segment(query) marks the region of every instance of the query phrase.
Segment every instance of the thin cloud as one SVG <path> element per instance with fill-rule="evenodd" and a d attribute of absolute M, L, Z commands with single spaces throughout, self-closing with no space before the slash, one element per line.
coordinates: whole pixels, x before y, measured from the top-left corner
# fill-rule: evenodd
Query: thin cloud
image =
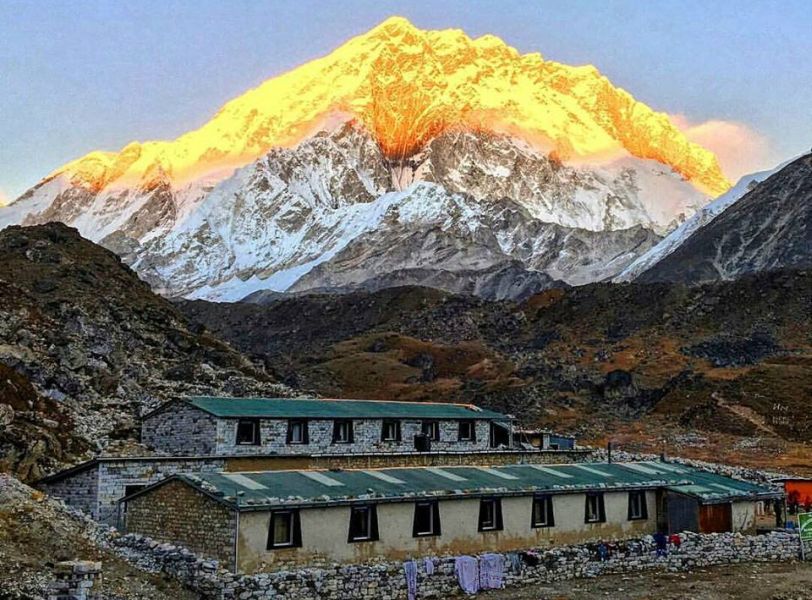
<path fill-rule="evenodd" d="M 776 159 L 767 138 L 743 123 L 715 119 L 693 124 L 685 115 L 671 115 L 672 120 L 685 134 L 688 139 L 709 149 L 715 153 L 726 176 L 734 182 L 743 175 L 774 166 Z"/>

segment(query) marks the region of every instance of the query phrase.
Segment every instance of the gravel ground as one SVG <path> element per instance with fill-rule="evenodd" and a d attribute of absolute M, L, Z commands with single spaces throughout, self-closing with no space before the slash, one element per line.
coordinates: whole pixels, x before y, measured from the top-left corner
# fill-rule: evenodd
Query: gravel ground
<path fill-rule="evenodd" d="M 648 573 L 636 575 L 620 575 L 568 581 L 522 589 L 509 589 L 481 594 L 479 597 L 489 600 L 541 600 L 566 599 L 593 600 L 610 598 L 615 599 L 655 599 L 736 600 L 740 599 L 765 600 L 812 600 L 812 563 L 759 563 L 702 569 L 691 573 Z"/>

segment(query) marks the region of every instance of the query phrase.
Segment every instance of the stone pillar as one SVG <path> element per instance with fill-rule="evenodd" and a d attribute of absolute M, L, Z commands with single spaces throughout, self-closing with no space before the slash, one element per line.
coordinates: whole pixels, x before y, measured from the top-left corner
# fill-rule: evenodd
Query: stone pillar
<path fill-rule="evenodd" d="M 101 578 L 101 563 L 92 561 L 80 561 L 66 561 L 57 563 L 54 570 L 55 574 L 55 581 L 49 586 L 48 595 L 48 600 L 87 600 L 91 599 L 90 591 L 96 580 Z"/>

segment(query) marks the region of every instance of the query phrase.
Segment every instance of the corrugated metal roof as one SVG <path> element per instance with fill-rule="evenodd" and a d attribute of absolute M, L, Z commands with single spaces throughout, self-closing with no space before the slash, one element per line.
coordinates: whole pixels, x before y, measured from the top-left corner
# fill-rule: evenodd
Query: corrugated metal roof
<path fill-rule="evenodd" d="M 216 416 L 229 418 L 246 417 L 285 418 L 386 418 L 471 419 L 506 420 L 507 416 L 500 413 L 464 404 L 362 400 L 340 400 L 264 398 L 194 397 L 187 400 L 193 405 Z"/>
<path fill-rule="evenodd" d="M 695 496 L 703 502 L 726 498 L 753 498 L 775 495 L 767 488 L 683 466 L 672 468 L 657 462 L 640 462 L 631 466 L 621 463 L 593 463 L 588 469 L 578 465 L 519 465 L 486 467 L 460 466 L 399 468 L 368 470 L 243 472 L 237 477 L 230 473 L 179 474 L 179 479 L 233 506 L 238 492 L 240 509 L 247 510 L 286 505 L 333 504 L 367 500 L 394 501 L 418 497 L 471 496 L 549 492 L 558 493 L 620 489 L 665 488 Z"/>

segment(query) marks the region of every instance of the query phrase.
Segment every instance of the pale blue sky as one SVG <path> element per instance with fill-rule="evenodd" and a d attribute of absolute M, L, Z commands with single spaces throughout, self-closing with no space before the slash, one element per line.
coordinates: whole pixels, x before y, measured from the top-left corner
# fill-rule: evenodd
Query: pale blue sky
<path fill-rule="evenodd" d="M 684 115 L 693 123 L 716 119 L 739 122 L 765 138 L 748 161 L 766 163 L 808 150 L 812 144 L 812 14 L 808 0 L 787 1 L 723 0 L 510 1 L 353 1 L 157 1 L 125 2 L 114 0 L 52 1 L 0 0 L 0 191 L 13 198 L 56 167 L 93 149 L 117 150 L 130 141 L 174 137 L 207 121 L 224 102 L 266 79 L 326 53 L 350 37 L 362 33 L 392 14 L 401 14 L 422 28 L 462 27 L 472 37 L 492 32 L 523 52 L 537 51 L 547 58 L 570 64 L 594 63 L 610 79 L 656 109 Z"/>

